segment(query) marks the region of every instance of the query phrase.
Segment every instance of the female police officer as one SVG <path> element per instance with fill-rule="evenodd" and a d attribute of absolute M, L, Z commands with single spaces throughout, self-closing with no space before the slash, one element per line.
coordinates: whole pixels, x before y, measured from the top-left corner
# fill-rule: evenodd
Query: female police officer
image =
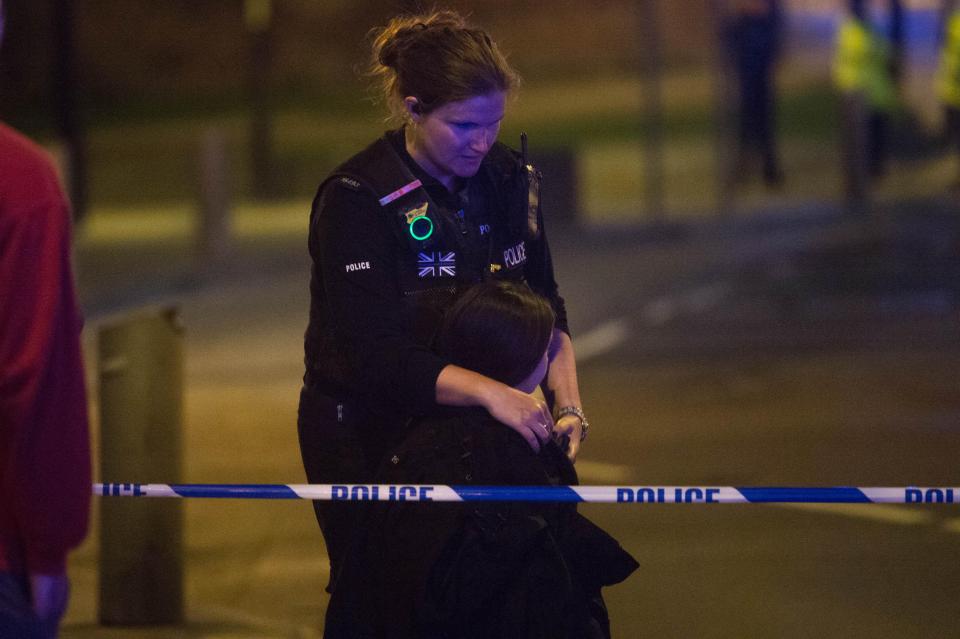
<path fill-rule="evenodd" d="M 570 436 L 570 458 L 575 457 L 586 430 L 563 302 L 558 293 L 537 200 L 530 200 L 530 173 L 515 152 L 496 142 L 508 95 L 519 80 L 489 36 L 450 11 L 395 19 L 377 33 L 373 46 L 372 73 L 381 81 L 385 99 L 404 126 L 388 133 L 335 170 L 321 185 L 311 211 L 309 244 L 312 260 L 310 321 L 305 336 L 305 371 L 298 422 L 301 452 L 308 479 L 312 483 L 369 483 L 382 454 L 401 437 L 404 422 L 412 416 L 443 412 L 443 406 L 483 406 L 498 421 L 517 431 L 535 451 L 551 436 Z M 550 302 L 558 319 L 549 350 L 549 372 L 543 388 L 547 402 L 475 372 L 453 365 L 429 351 L 428 344 L 444 309 L 459 288 L 490 278 L 521 279 Z M 314 502 L 327 547 L 334 580 L 349 542 L 356 510 L 351 504 Z"/>

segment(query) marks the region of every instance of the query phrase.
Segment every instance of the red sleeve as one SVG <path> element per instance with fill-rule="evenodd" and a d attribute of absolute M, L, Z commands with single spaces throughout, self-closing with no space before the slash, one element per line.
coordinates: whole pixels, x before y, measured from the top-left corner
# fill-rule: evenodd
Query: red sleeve
<path fill-rule="evenodd" d="M 15 535 L 23 551 L 27 571 L 52 574 L 64 571 L 67 552 L 82 541 L 87 531 L 91 484 L 90 452 L 83 365 L 80 347 L 81 320 L 77 309 L 70 259 L 70 224 L 68 208 L 54 179 L 30 179 L 31 186 L 46 186 L 44 190 L 0 204 L 0 422 L 3 427 L 0 455 L 4 517 L 5 535 Z"/>

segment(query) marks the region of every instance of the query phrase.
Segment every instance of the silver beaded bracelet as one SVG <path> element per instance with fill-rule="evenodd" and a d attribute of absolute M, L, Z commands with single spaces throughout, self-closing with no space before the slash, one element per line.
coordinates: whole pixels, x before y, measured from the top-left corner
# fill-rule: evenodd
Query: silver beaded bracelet
<path fill-rule="evenodd" d="M 582 409 L 576 406 L 565 406 L 557 409 L 555 420 L 558 420 L 568 415 L 573 415 L 579 418 L 581 425 L 581 431 L 580 440 L 581 442 L 585 440 L 587 436 L 589 428 L 589 424 Z"/>

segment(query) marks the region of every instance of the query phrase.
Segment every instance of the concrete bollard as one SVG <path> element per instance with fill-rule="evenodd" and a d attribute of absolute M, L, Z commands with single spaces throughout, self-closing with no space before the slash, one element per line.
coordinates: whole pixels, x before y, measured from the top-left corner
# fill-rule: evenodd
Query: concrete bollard
<path fill-rule="evenodd" d="M 181 440 L 183 405 L 183 333 L 176 308 L 171 307 L 140 312 L 104 326 L 99 330 L 100 440 L 100 474 L 103 482 L 179 482 L 181 473 Z M 104 499 L 100 503 L 99 622 L 104 625 L 149 625 L 182 623 L 183 617 L 182 503 L 172 499 L 167 503 L 134 499 Z"/>

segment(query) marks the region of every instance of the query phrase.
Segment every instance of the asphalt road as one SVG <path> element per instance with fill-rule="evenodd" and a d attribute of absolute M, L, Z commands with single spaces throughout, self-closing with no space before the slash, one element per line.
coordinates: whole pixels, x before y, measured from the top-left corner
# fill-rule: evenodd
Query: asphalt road
<path fill-rule="evenodd" d="M 919 238 L 912 222 L 882 238 L 854 225 L 825 221 L 728 231 L 591 233 L 559 229 L 552 239 L 559 280 L 568 299 L 584 399 L 593 427 L 579 464 L 583 483 L 661 485 L 960 485 L 960 343 L 958 290 L 942 273 L 954 267 L 953 247 L 942 232 L 923 234 L 921 255 L 939 256 L 923 277 L 904 277 L 920 268 L 898 237 Z M 960 587 L 960 509 L 956 506 L 588 505 L 582 510 L 616 536 L 641 564 L 638 573 L 606 593 L 617 637 L 959 637 L 955 608 Z M 279 273 L 267 269 L 182 299 L 187 359 L 184 482 L 302 483 L 294 422 L 307 305 L 305 269 L 294 261 Z M 96 626 L 96 529 L 71 564 L 76 589 L 62 637 L 317 637 L 320 633 L 326 572 L 322 543 L 307 503 L 194 500 L 186 504 L 187 627 L 150 630 L 104 629 Z M 93 371 L 95 350 L 91 340 L 87 349 Z"/>
<path fill-rule="evenodd" d="M 955 283 L 942 275 L 956 272 L 956 252 L 920 278 L 910 245 L 928 260 L 941 253 L 903 228 L 881 237 L 857 225 L 704 239 L 697 251 L 671 251 L 668 244 L 645 250 L 614 247 L 566 274 L 605 282 L 603 287 L 584 286 L 581 292 L 603 290 L 576 317 L 581 326 L 600 319 L 593 308 L 615 321 L 614 338 L 580 366 L 582 388 L 594 425 L 585 455 L 584 482 L 653 485 L 855 486 L 956 485 L 960 450 L 960 332 Z M 960 623 L 950 611 L 960 590 L 960 515 L 955 505 L 934 507 L 858 505 L 806 506 L 590 505 L 583 510 L 619 537 L 641 564 L 640 572 L 607 593 L 617 634 L 629 637 L 960 637 Z M 654 294 L 633 296 L 627 280 Z"/>

